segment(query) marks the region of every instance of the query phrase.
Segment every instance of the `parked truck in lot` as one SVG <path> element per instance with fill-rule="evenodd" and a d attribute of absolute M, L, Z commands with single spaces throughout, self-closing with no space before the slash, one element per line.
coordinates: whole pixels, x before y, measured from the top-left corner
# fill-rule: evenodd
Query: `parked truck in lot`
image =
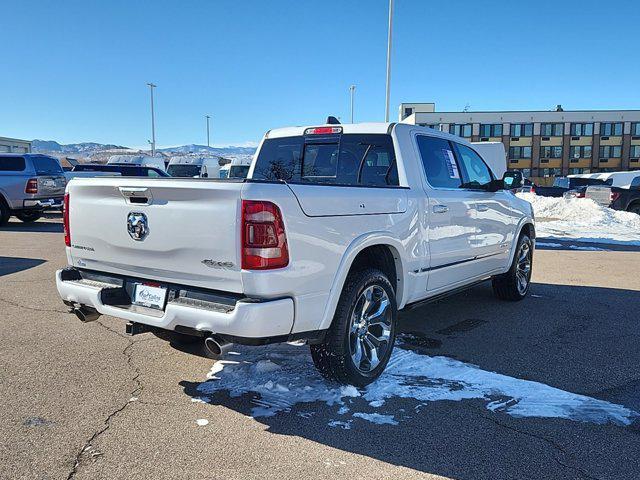
<path fill-rule="evenodd" d="M 246 179 L 107 178 L 75 179 L 69 184 L 65 198 L 65 241 L 69 267 L 56 272 L 57 288 L 64 302 L 85 322 L 106 314 L 125 319 L 129 333 L 148 331 L 176 343 L 200 342 L 217 355 L 233 343 L 256 345 L 295 340 L 308 340 L 315 365 L 325 377 L 362 387 L 380 376 L 391 356 L 397 327 L 397 312 L 490 279 L 497 298 L 519 301 L 529 293 L 535 234 L 532 206 L 509 192 L 511 178 L 497 179 L 471 144 L 461 138 L 415 125 L 386 123 L 293 127 L 268 131 L 261 143 Z"/>
<path fill-rule="evenodd" d="M 64 172 L 57 159 L 46 155 L 25 153 L 27 154 L 0 154 L 0 226 L 6 223 L 12 215 L 24 222 L 33 222 L 39 219 L 44 210 L 61 208 L 66 184 Z"/>

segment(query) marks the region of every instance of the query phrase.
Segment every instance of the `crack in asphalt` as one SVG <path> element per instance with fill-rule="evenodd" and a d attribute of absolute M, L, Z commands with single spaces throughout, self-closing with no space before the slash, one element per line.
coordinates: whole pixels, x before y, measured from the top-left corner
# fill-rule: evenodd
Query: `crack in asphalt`
<path fill-rule="evenodd" d="M 503 423 L 494 418 L 486 415 L 479 409 L 475 409 L 479 414 L 482 417 L 498 426 L 516 433 L 537 439 L 549 445 L 554 449 L 558 451 L 564 456 L 575 459 L 574 455 L 566 450 L 561 445 L 549 438 L 531 432 L 525 431 Z M 601 480 L 600 478 L 591 475 L 583 469 L 577 466 L 567 464 L 555 456 L 554 455 L 554 460 L 561 466 L 574 471 L 584 478 L 591 480 Z"/>
<path fill-rule="evenodd" d="M 34 311 L 53 313 L 67 313 L 67 311 L 60 310 L 56 309 L 50 309 L 40 308 L 28 306 L 15 302 L 0 298 L 0 302 L 16 307 Z"/>
<path fill-rule="evenodd" d="M 125 410 L 130 405 L 138 402 L 131 399 L 137 396 L 143 391 L 144 386 L 140 379 L 141 373 L 140 369 L 134 365 L 132 357 L 133 354 L 132 349 L 136 344 L 152 340 L 151 338 L 135 341 L 130 337 L 115 330 L 96 320 L 96 324 L 112 333 L 122 337 L 128 341 L 128 345 L 122 350 L 121 354 L 125 355 L 128 367 L 135 373 L 131 380 L 135 385 L 129 394 L 129 399 L 123 404 L 111 412 L 105 420 L 102 427 L 93 433 L 78 452 L 75 458 L 73 466 L 67 477 L 67 480 L 72 480 L 76 475 L 85 458 L 89 456 L 93 457 L 102 454 L 93 450 L 93 443 L 104 433 L 110 428 L 113 419 Z"/>

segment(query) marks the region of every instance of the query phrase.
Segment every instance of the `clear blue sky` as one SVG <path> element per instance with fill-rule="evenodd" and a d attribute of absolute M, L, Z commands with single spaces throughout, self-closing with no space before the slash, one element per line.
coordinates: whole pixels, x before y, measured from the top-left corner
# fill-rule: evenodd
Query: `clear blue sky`
<path fill-rule="evenodd" d="M 212 142 L 216 144 L 240 144 L 257 141 L 266 130 L 280 126 L 320 123 L 329 113 L 349 119 L 349 84 L 356 84 L 356 121 L 382 121 L 384 113 L 387 0 L 263 0 L 188 0 L 182 1 L 66 0 L 58 1 L 0 0 L 2 24 L 0 31 L 0 136 L 52 139 L 65 143 L 85 141 L 141 146 L 150 138 L 148 81 L 156 82 L 157 142 L 161 146 L 206 142 L 204 114 L 213 114 Z M 394 34 L 391 116 L 395 120 L 399 102 L 435 101 L 438 111 L 462 110 L 468 102 L 472 110 L 550 109 L 560 102 L 566 109 L 640 108 L 640 71 L 638 33 L 640 6 L 636 1 L 464 1 L 396 0 Z"/>

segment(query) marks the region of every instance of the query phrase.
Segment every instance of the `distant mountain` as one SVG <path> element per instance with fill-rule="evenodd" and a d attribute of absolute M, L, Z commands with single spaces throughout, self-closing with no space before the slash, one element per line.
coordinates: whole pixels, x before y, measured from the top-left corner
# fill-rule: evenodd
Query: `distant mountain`
<path fill-rule="evenodd" d="M 191 144 L 187 145 L 157 149 L 157 151 L 169 154 L 174 154 L 178 153 L 185 154 L 190 153 L 205 154 L 209 154 L 222 156 L 229 155 L 253 155 L 256 149 L 255 147 L 242 147 L 238 146 L 220 147 L 210 147 L 202 145 Z"/>
<path fill-rule="evenodd" d="M 63 145 L 51 140 L 39 140 L 37 139 L 32 141 L 32 150 L 37 153 L 40 152 L 46 152 L 50 153 L 55 152 L 65 154 L 89 154 L 94 152 L 98 152 L 106 150 L 123 149 L 127 149 L 127 147 L 109 144 L 103 144 L 92 142 L 87 142 Z"/>

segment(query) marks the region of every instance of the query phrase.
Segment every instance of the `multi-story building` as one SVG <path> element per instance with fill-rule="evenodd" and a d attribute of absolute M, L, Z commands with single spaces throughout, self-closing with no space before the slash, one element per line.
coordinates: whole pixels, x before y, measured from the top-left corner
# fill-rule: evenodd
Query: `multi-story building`
<path fill-rule="evenodd" d="M 521 170 L 526 177 L 551 177 L 576 173 L 591 173 L 640 169 L 640 110 L 609 110 L 565 111 L 559 105 L 555 111 L 436 112 L 433 104 L 403 103 L 400 107 L 399 121 L 427 126 L 458 135 L 474 142 L 491 141 L 503 142 L 508 158 L 508 168 Z"/>

